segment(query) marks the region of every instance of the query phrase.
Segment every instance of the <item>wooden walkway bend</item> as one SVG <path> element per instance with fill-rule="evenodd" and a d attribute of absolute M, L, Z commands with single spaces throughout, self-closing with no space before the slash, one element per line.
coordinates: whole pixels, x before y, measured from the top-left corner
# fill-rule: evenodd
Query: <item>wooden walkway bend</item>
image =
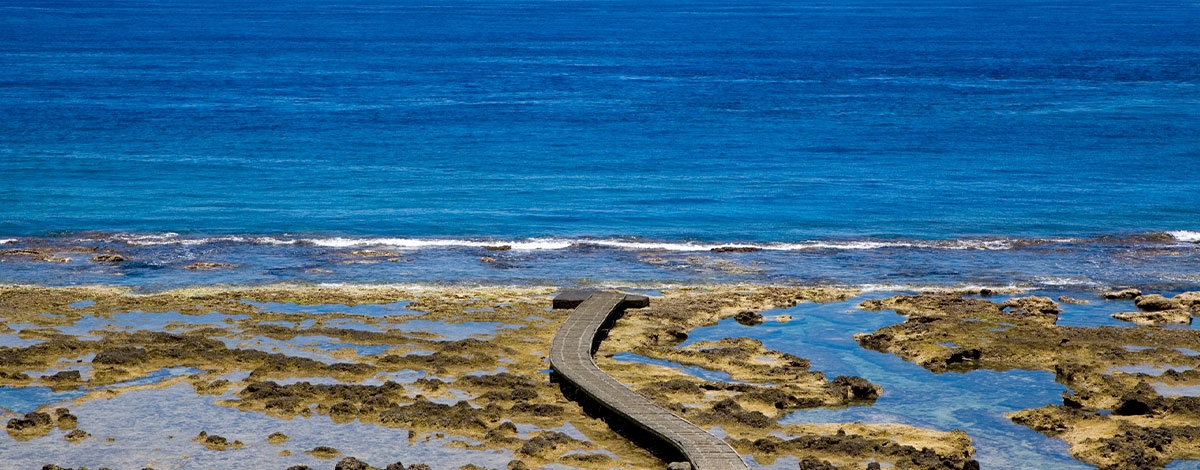
<path fill-rule="evenodd" d="M 581 293 L 577 292 L 565 292 L 555 299 L 554 308 L 575 308 L 553 339 L 550 351 L 550 366 L 557 375 L 609 411 L 672 446 L 687 459 L 695 470 L 735 470 L 748 469 L 746 463 L 727 443 L 686 420 L 656 405 L 646 398 L 634 392 L 598 368 L 593 357 L 601 339 L 602 329 L 611 325 L 626 307 L 639 307 L 649 305 L 645 296 L 629 296 L 614 292 Z"/>

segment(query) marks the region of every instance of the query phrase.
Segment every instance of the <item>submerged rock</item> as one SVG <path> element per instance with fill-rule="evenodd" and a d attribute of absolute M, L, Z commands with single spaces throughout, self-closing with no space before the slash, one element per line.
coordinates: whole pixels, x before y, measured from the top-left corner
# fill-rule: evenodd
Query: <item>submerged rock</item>
<path fill-rule="evenodd" d="M 334 448 L 326 446 L 316 446 L 311 450 L 304 452 L 306 453 L 320 459 L 331 459 L 340 454 L 340 451 Z"/>
<path fill-rule="evenodd" d="M 235 265 L 226 263 L 204 262 L 197 262 L 186 266 L 185 265 L 184 269 L 189 270 L 210 270 L 224 268 L 232 268 L 236 267 Z"/>
<path fill-rule="evenodd" d="M 757 247 L 745 246 L 724 246 L 720 247 L 715 247 L 709 250 L 712 252 L 717 253 L 734 252 L 738 253 L 755 252 L 762 251 L 762 248 Z"/>

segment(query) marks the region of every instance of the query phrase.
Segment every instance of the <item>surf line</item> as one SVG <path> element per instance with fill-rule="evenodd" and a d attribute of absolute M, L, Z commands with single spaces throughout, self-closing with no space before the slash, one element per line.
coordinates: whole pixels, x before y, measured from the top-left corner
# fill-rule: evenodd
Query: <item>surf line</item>
<path fill-rule="evenodd" d="M 734 470 L 749 469 L 744 461 L 729 444 L 690 422 L 662 408 L 628 388 L 604 372 L 595 364 L 593 355 L 609 329 L 627 308 L 641 308 L 649 305 L 649 298 L 641 295 L 629 295 L 617 292 L 564 291 L 553 300 L 554 309 L 574 309 L 553 339 L 549 358 L 554 380 L 561 384 L 567 396 L 582 404 L 585 410 L 606 412 L 606 421 L 617 430 L 642 442 L 642 446 L 670 462 L 677 457 L 683 457 L 695 470 Z"/>

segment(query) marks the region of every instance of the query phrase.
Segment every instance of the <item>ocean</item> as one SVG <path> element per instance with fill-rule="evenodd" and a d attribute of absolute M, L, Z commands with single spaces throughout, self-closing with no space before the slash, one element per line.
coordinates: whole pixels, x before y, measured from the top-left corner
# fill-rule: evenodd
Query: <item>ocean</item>
<path fill-rule="evenodd" d="M 10 257 L 0 262 L 0 282 L 62 284 L 102 282 L 162 287 L 211 282 L 437 282 L 750 281 L 869 284 L 1040 283 L 1197 285 L 1200 267 L 1200 5 L 1193 2 L 512 2 L 494 1 L 362 2 L 0 2 L 0 237 L 6 249 L 88 243 L 135 253 L 122 269 L 98 268 L 82 259 L 49 268 Z M 328 258 L 347 245 L 404 251 L 404 268 L 328 267 Z M 693 251 L 706 262 L 644 264 L 633 251 Z M 514 245 L 508 261 L 479 267 L 479 245 Z M 215 274 L 164 269 L 200 260 L 240 266 Z M 770 249 L 755 254 L 710 256 L 709 247 L 746 244 Z M 712 264 L 722 260 L 750 265 L 726 270 Z"/>

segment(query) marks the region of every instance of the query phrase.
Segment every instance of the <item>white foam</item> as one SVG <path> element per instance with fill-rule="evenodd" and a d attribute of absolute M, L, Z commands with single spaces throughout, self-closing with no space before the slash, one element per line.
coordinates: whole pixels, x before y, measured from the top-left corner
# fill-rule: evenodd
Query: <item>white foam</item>
<path fill-rule="evenodd" d="M 856 288 L 864 293 L 879 292 L 915 292 L 925 294 L 952 293 L 976 293 L 986 290 L 1001 294 L 1029 292 L 1029 288 L 1012 284 L 1001 286 L 995 285 L 991 286 L 971 284 L 949 285 L 927 285 L 905 284 L 862 284 L 860 285 L 850 285 L 846 287 Z"/>
<path fill-rule="evenodd" d="M 250 243 L 262 245 L 290 245 L 305 244 L 331 248 L 386 247 L 414 250 L 436 248 L 474 247 L 479 248 L 506 246 L 515 251 L 554 250 L 591 246 L 636 251 L 703 252 L 725 249 L 744 249 L 770 251 L 843 250 L 869 250 L 895 248 L 911 248 L 945 250 L 1010 250 L 1026 242 L 1064 243 L 1075 241 L 1071 239 L 968 239 L 946 240 L 814 240 L 795 242 L 753 243 L 718 243 L 651 241 L 611 238 L 567 238 L 549 237 L 512 240 L 436 238 L 362 237 L 297 238 L 270 236 L 253 237 L 232 235 L 192 238 L 180 237 L 178 233 L 168 232 L 159 234 L 115 234 L 106 240 L 141 246 L 168 245 L 196 246 L 212 243 Z M 1200 243 L 1200 232 L 1186 232 L 1190 236 Z M 0 242 L 16 241 L 3 238 Z"/>
<path fill-rule="evenodd" d="M 538 250 L 561 249 L 567 248 L 574 244 L 571 240 L 550 238 L 538 239 L 532 239 L 521 241 L 487 241 L 452 239 L 379 238 L 350 238 L 336 237 L 332 238 L 306 239 L 302 241 L 318 246 L 341 248 L 377 246 L 385 246 L 406 249 L 463 247 L 487 247 L 508 246 L 513 250 Z"/>
<path fill-rule="evenodd" d="M 1088 279 L 1064 277 L 1044 277 L 1040 276 L 1034 278 L 1033 281 L 1040 285 L 1051 287 L 1076 287 L 1080 286 L 1089 287 L 1101 287 L 1103 283 Z"/>
<path fill-rule="evenodd" d="M 18 240 L 16 239 L 0 239 L 0 245 L 15 242 Z"/>
<path fill-rule="evenodd" d="M 1200 232 L 1194 231 L 1180 230 L 1178 231 L 1167 231 L 1166 233 L 1175 239 L 1179 241 L 1185 242 L 1200 243 Z"/>
<path fill-rule="evenodd" d="M 286 245 L 299 244 L 300 240 L 271 237 L 255 237 L 251 238 L 233 235 L 196 238 L 180 238 L 179 234 L 172 232 L 157 234 L 119 234 L 111 236 L 106 240 L 121 242 L 131 245 L 140 246 L 175 245 L 196 246 L 219 242 L 246 243 L 277 245 Z"/>

